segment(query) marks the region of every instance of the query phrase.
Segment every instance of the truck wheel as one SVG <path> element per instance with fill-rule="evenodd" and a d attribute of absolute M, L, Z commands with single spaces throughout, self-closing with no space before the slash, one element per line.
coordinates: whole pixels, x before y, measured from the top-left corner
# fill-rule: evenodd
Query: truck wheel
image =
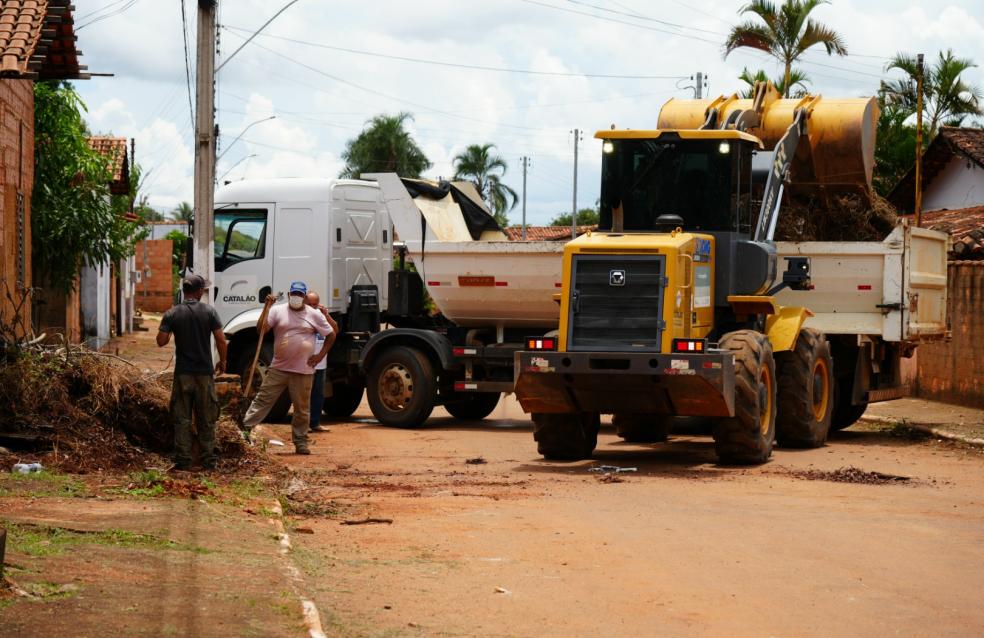
<path fill-rule="evenodd" d="M 543 413 L 533 413 L 534 437 L 538 445 L 538 452 L 547 459 L 556 460 L 579 460 L 590 458 L 597 444 L 597 436 L 600 429 L 600 415 L 596 413 L 551 414 Z"/>
<path fill-rule="evenodd" d="M 857 405 L 852 404 L 853 384 L 853 379 L 849 377 L 844 380 L 839 380 L 835 382 L 836 389 L 831 422 L 831 430 L 838 431 L 848 428 L 859 420 L 866 410 L 868 406 L 867 402 Z"/>
<path fill-rule="evenodd" d="M 455 418 L 468 421 L 485 419 L 491 413 L 499 403 L 501 393 L 485 393 L 468 393 L 462 397 L 446 403 L 444 407 Z"/>
<path fill-rule="evenodd" d="M 654 414 L 636 414 L 618 413 L 613 416 L 612 422 L 615 427 L 617 436 L 628 442 L 637 443 L 643 443 L 662 442 L 667 440 L 672 419 L 670 415 Z"/>
<path fill-rule="evenodd" d="M 368 399 L 373 415 L 384 425 L 403 428 L 412 428 L 423 424 L 431 413 L 435 404 L 437 385 L 432 363 L 426 356 L 417 350 L 402 345 L 385 350 L 379 355 L 371 366 L 367 381 Z"/>
<path fill-rule="evenodd" d="M 822 446 L 826 440 L 830 428 L 833 405 L 833 364 L 829 344 L 821 332 L 805 327 L 799 334 L 794 350 L 775 354 L 778 382 L 776 429 L 778 443 L 783 446 L 813 448 Z"/>
<path fill-rule="evenodd" d="M 351 416 L 361 403 L 364 393 L 364 386 L 360 383 L 353 384 L 347 383 L 335 383 L 332 389 L 332 396 L 325 399 L 322 410 L 325 415 L 334 419 L 345 419 Z"/>
<path fill-rule="evenodd" d="M 241 350 L 234 364 L 233 372 L 241 375 L 241 382 L 245 386 L 256 349 L 256 342 L 252 341 Z M 269 366 L 273 359 L 273 342 L 265 341 L 261 349 L 253 382 L 254 390 L 258 390 L 262 384 Z M 288 415 L 291 405 L 289 393 L 285 390 L 275 403 L 264 421 L 271 423 L 285 423 L 289 421 Z"/>
<path fill-rule="evenodd" d="M 718 458 L 722 463 L 755 464 L 764 462 L 771 456 L 775 435 L 776 397 L 775 366 L 771 345 L 766 335 L 752 330 L 741 330 L 724 335 L 719 342 L 720 349 L 730 350 L 734 353 L 735 367 L 735 417 L 718 419 L 713 428 L 713 437 Z"/>

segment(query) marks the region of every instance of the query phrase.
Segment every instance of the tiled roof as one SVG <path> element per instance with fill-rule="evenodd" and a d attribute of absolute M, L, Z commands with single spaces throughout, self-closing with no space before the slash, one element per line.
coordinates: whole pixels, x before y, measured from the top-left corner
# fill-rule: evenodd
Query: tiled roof
<path fill-rule="evenodd" d="M 87 67 L 78 63 L 80 52 L 76 49 L 73 13 L 74 7 L 69 0 L 3 0 L 0 6 L 0 77 L 40 80 L 55 79 L 88 79 L 88 74 L 81 72 Z"/>
<path fill-rule="evenodd" d="M 570 239 L 571 231 L 571 226 L 527 226 L 526 228 L 528 241 L 565 241 Z M 522 227 L 510 227 L 502 230 L 511 241 L 522 241 Z M 589 230 L 594 230 L 598 227 L 595 225 L 578 226 L 577 233 L 579 235 L 583 234 Z"/>
<path fill-rule="evenodd" d="M 964 260 L 984 260 L 984 206 L 978 206 L 964 209 L 923 212 L 921 222 L 922 227 L 948 232 L 951 236 L 953 243 L 949 258 Z M 906 217 L 912 219 L 911 215 Z"/>
<path fill-rule="evenodd" d="M 923 155 L 923 174 L 922 181 L 924 191 L 953 158 L 960 155 L 984 168 L 984 129 L 949 127 L 943 127 Z M 914 164 L 887 198 L 901 211 L 912 212 L 914 203 L 915 170 Z"/>
<path fill-rule="evenodd" d="M 112 181 L 110 185 L 112 194 L 128 194 L 130 189 L 129 180 L 129 165 L 127 149 L 127 137 L 97 136 L 88 138 L 88 143 L 91 148 L 106 157 L 110 164 L 110 169 L 112 173 Z"/>

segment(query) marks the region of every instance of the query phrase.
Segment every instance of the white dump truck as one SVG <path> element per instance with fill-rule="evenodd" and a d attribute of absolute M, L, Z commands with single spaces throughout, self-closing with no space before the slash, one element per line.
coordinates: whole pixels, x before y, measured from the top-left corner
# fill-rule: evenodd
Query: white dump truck
<path fill-rule="evenodd" d="M 393 174 L 377 174 L 365 180 L 289 179 L 241 181 L 221 187 L 216 193 L 215 302 L 230 342 L 230 366 L 233 373 L 246 370 L 257 344 L 256 323 L 266 294 L 286 291 L 290 281 L 301 279 L 319 293 L 343 331 L 331 354 L 325 414 L 343 419 L 356 409 L 367 387 L 371 411 L 382 424 L 401 427 L 420 426 L 438 404 L 460 419 L 481 419 L 493 411 L 501 395 L 514 389 L 514 353 L 531 347 L 556 347 L 564 242 L 510 242 L 493 224 L 473 188 L 469 184 L 441 185 L 401 179 Z M 846 427 L 859 418 L 867 403 L 905 395 L 900 363 L 921 341 L 945 336 L 946 235 L 902 224 L 882 242 L 841 242 L 777 243 L 777 255 L 810 257 L 812 289 L 779 291 L 779 302 L 809 308 L 814 314 L 806 323 L 826 334 L 834 350 L 836 395 L 833 428 Z M 272 357 L 272 340 L 263 345 L 260 373 Z M 285 417 L 290 405 L 285 394 L 272 417 Z M 424 303 L 424 290 L 440 312 L 429 312 Z"/>

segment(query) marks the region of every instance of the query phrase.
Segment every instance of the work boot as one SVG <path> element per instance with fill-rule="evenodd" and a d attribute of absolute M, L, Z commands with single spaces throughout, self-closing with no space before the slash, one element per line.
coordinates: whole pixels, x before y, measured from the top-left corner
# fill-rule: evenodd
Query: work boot
<path fill-rule="evenodd" d="M 312 432 L 330 432 L 330 428 L 318 424 L 313 426 L 312 426 L 309 431 Z"/>
<path fill-rule="evenodd" d="M 300 455 L 310 455 L 311 453 L 310 449 L 306 446 L 295 446 L 295 454 Z"/>

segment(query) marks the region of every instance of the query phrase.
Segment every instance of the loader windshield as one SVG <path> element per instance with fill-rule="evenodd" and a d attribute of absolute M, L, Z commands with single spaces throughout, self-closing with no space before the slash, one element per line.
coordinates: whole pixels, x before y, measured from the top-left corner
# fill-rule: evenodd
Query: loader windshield
<path fill-rule="evenodd" d="M 741 212 L 743 174 L 750 170 L 749 148 L 736 141 L 682 139 L 665 135 L 655 139 L 622 139 L 606 140 L 603 145 L 600 223 L 600 229 L 612 229 L 612 211 L 622 207 L 625 231 L 650 231 L 656 228 L 655 222 L 660 215 L 678 215 L 683 218 L 685 230 L 716 231 L 737 231 Z M 742 170 L 742 159 L 746 167 Z"/>

